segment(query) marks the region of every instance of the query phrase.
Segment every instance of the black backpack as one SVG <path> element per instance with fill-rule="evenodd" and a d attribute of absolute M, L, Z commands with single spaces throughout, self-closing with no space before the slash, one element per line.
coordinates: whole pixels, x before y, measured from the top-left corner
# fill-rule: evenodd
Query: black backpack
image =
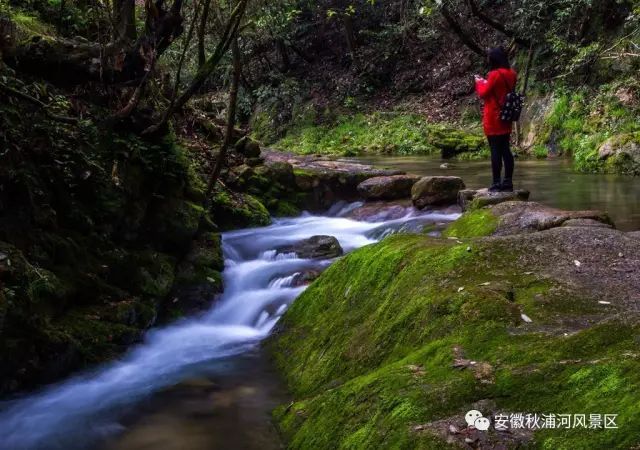
<path fill-rule="evenodd" d="M 506 96 L 505 101 L 501 106 L 499 114 L 500 119 L 505 122 L 517 122 L 520 118 L 523 109 L 525 97 L 521 94 L 517 93 L 514 86 Z M 498 71 L 498 73 L 506 85 L 507 83 L 503 76 Z"/>

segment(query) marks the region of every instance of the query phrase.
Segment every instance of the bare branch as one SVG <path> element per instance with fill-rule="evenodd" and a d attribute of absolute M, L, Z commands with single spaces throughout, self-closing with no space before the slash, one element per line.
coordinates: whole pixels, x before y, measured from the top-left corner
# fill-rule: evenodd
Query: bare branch
<path fill-rule="evenodd" d="M 453 16 L 451 12 L 443 1 L 440 5 L 440 12 L 447 22 L 452 30 L 456 33 L 462 42 L 471 50 L 475 53 L 483 57 L 487 56 L 486 55 L 486 51 L 481 48 L 473 39 L 472 37 L 467 34 Z"/>

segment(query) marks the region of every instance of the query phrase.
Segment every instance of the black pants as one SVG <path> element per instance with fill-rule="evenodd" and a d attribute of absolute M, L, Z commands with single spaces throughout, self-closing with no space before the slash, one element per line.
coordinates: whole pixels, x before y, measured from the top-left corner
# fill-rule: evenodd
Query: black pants
<path fill-rule="evenodd" d="M 491 159 L 492 167 L 493 183 L 497 184 L 501 182 L 501 175 L 503 162 L 504 160 L 505 172 L 504 182 L 512 183 L 514 168 L 514 158 L 510 148 L 510 134 L 504 134 L 506 135 L 489 136 L 487 137 L 491 151 Z"/>

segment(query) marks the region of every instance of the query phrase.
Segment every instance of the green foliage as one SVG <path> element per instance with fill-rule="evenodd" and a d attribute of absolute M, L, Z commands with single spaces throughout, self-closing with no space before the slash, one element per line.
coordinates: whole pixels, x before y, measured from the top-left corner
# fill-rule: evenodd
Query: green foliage
<path fill-rule="evenodd" d="M 287 136 L 275 143 L 275 147 L 303 154 L 315 153 L 345 155 L 350 156 L 369 153 L 401 155 L 431 154 L 443 150 L 457 153 L 468 152 L 476 153 L 484 148 L 484 137 L 475 133 L 469 133 L 442 125 L 429 123 L 421 116 L 409 114 L 379 113 L 369 114 L 358 114 L 351 116 L 340 116 L 334 121 L 320 125 L 309 124 L 306 122 L 289 130 Z"/>
<path fill-rule="evenodd" d="M 626 172 L 624 165 L 609 166 L 599 159 L 598 150 L 607 139 L 615 135 L 635 132 L 640 129 L 640 103 L 623 104 L 620 98 L 625 95 L 637 96 L 640 89 L 637 80 L 625 79 L 600 87 L 596 90 L 585 88 L 572 92 L 560 91 L 555 100 L 552 108 L 544 120 L 544 124 L 536 140 L 534 154 L 541 157 L 545 155 L 546 148 L 550 147 L 552 152 L 573 157 L 576 169 L 586 172 L 611 171 Z"/>

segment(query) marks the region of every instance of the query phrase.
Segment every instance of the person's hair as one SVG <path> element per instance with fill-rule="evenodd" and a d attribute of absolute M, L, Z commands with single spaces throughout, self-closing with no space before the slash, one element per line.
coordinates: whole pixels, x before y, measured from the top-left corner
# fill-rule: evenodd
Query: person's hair
<path fill-rule="evenodd" d="M 508 69 L 511 68 L 508 55 L 506 51 L 503 47 L 496 47 L 490 49 L 487 54 L 488 58 L 489 65 L 491 70 L 495 70 L 500 68 L 504 68 Z"/>

